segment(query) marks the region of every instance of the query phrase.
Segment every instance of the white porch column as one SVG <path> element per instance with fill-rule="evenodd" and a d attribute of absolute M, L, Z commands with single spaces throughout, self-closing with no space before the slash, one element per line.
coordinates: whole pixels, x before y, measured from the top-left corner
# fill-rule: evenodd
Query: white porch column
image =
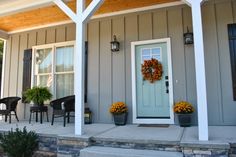
<path fill-rule="evenodd" d="M 85 36 L 84 29 L 84 25 L 82 20 L 82 16 L 84 8 L 84 0 L 77 0 L 76 8 L 77 12 L 78 20 L 76 26 L 76 46 L 74 58 L 75 58 L 74 71 L 74 83 L 75 103 L 75 134 L 77 135 L 81 135 L 83 134 L 84 118 L 84 55 L 85 51 L 84 50 L 84 34 Z"/>
<path fill-rule="evenodd" d="M 182 0 L 185 2 L 189 5 L 191 5 L 192 11 L 193 28 L 194 38 L 194 45 L 195 59 L 196 77 L 197 93 L 198 113 L 198 128 L 199 140 L 203 141 L 207 141 L 209 137 L 208 132 L 208 121 L 207 104 L 206 83 L 205 69 L 204 48 L 203 38 L 202 19 L 201 8 L 201 4 L 204 0 Z"/>
<path fill-rule="evenodd" d="M 84 9 L 85 4 L 85 0 L 77 0 L 76 4 L 76 8 L 77 12 L 75 13 L 61 0 L 54 0 L 54 3 L 68 16 L 75 22 L 76 26 L 76 42 L 74 58 L 74 83 L 75 105 L 75 134 L 77 135 L 81 135 L 83 134 L 84 122 L 84 62 L 85 52 L 84 48 L 85 40 L 85 25 L 87 21 L 99 7 L 103 2 L 105 0 L 93 0 L 85 10 Z"/>

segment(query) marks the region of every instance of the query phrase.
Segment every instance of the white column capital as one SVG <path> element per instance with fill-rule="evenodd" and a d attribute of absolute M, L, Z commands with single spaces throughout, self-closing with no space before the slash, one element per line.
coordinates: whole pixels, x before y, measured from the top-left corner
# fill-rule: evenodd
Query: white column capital
<path fill-rule="evenodd" d="M 76 24 L 78 20 L 76 19 L 78 19 L 76 14 L 61 0 L 54 0 L 53 2 L 68 16 L 69 16 L 71 20 L 73 20 Z"/>
<path fill-rule="evenodd" d="M 182 0 L 182 2 L 183 2 L 190 6 L 198 5 L 203 3 L 205 1 L 203 0 Z"/>

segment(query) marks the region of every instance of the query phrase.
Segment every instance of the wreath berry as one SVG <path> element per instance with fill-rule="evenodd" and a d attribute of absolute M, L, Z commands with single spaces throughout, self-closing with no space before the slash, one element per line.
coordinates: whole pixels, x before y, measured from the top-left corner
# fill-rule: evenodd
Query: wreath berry
<path fill-rule="evenodd" d="M 141 72 L 142 70 L 143 79 L 146 80 L 150 81 L 150 83 L 154 83 L 154 82 L 162 79 L 162 75 L 163 71 L 162 64 L 156 59 L 152 58 L 151 60 L 145 60 L 143 64 L 142 63 L 142 68 Z"/>

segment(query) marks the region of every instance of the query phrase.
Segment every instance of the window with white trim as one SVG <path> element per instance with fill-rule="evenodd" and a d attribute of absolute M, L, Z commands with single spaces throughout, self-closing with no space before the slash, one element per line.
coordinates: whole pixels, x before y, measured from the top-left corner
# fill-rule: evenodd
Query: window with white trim
<path fill-rule="evenodd" d="M 32 85 L 35 86 L 45 86 L 49 88 L 53 94 L 54 98 L 60 98 L 66 96 L 75 94 L 74 93 L 74 42 L 65 42 L 63 43 L 59 43 L 46 45 L 38 46 L 33 47 L 33 78 Z"/>

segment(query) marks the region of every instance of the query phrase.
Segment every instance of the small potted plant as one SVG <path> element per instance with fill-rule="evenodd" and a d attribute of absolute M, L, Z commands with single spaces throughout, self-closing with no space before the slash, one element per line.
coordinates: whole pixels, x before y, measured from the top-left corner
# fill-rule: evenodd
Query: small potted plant
<path fill-rule="evenodd" d="M 42 106 L 44 105 L 44 101 L 50 100 L 52 98 L 52 94 L 51 93 L 47 87 L 42 87 L 36 86 L 31 89 L 28 89 L 24 94 L 25 97 L 27 101 L 31 102 L 32 101 L 35 105 Z"/>
<path fill-rule="evenodd" d="M 194 108 L 192 104 L 186 101 L 180 101 L 176 103 L 175 103 L 174 107 L 174 111 L 176 114 L 178 118 L 180 126 L 183 127 L 187 127 L 191 126 L 192 113 L 194 112 Z"/>
<path fill-rule="evenodd" d="M 128 109 L 126 104 L 123 102 L 115 102 L 117 103 L 113 103 L 110 108 L 110 110 L 109 110 L 111 114 L 112 114 L 114 119 L 115 125 L 125 125 L 127 120 Z"/>

